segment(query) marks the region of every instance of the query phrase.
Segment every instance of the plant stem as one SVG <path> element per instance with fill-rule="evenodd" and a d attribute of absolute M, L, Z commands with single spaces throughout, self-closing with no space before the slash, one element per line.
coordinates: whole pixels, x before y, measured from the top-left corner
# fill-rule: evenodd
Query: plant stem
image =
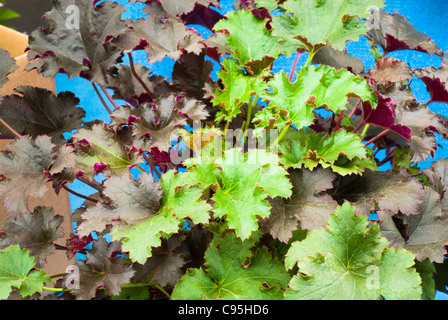
<path fill-rule="evenodd" d="M 420 172 L 413 174 L 410 175 L 410 177 L 416 177 L 420 175 L 424 175 L 423 174 L 420 170 Z"/>
<path fill-rule="evenodd" d="M 318 52 L 316 51 L 317 52 L 311 51 L 313 52 L 309 52 L 309 56 L 308 59 L 305 64 L 304 67 L 307 67 L 311 64 L 313 57 L 314 59 L 314 55 Z"/>
<path fill-rule="evenodd" d="M 365 121 L 362 121 L 360 125 L 356 128 L 355 129 L 353 132 L 353 133 L 357 133 L 366 123 Z"/>
<path fill-rule="evenodd" d="M 333 112 L 331 120 L 331 123 L 329 128 L 328 135 L 331 135 L 332 134 L 335 120 L 335 113 Z"/>
<path fill-rule="evenodd" d="M 95 203 L 98 203 L 99 201 L 95 199 L 91 198 L 87 196 L 85 196 L 77 192 L 72 190 L 65 185 L 63 185 L 63 188 L 70 193 L 74 195 L 89 201 L 91 201 Z"/>
<path fill-rule="evenodd" d="M 63 273 L 59 273 L 51 275 L 50 274 L 50 278 L 57 278 L 65 276 L 66 274 L 64 271 Z"/>
<path fill-rule="evenodd" d="M 107 97 L 114 107 L 116 109 L 120 108 L 119 107 L 115 102 L 113 98 L 110 95 L 107 90 L 108 89 L 106 89 L 101 85 L 99 85 L 102 90 Z"/>
<path fill-rule="evenodd" d="M 396 149 L 393 149 L 389 151 L 383 160 L 378 163 L 377 164 L 378 167 L 380 167 L 391 160 L 391 157 L 394 153 Z"/>
<path fill-rule="evenodd" d="M 156 168 L 151 158 L 145 154 L 144 153 L 143 157 L 147 164 L 149 165 L 151 173 L 154 174 L 156 174 L 159 179 L 161 179 L 161 175 L 160 174 Z"/>
<path fill-rule="evenodd" d="M 154 100 L 156 99 L 155 95 L 154 95 L 146 84 L 137 73 L 135 69 L 135 67 L 132 55 L 131 53 L 128 53 L 128 59 L 129 57 L 131 71 L 136 80 L 140 83 L 148 95 Z"/>
<path fill-rule="evenodd" d="M 289 80 L 291 83 L 292 81 L 296 67 L 302 53 L 299 49 L 297 52 L 297 56 L 294 62 L 290 73 Z"/>
<path fill-rule="evenodd" d="M 367 146 L 374 142 L 380 138 L 386 135 L 390 130 L 391 129 L 386 129 L 375 137 L 370 140 L 363 145 Z"/>
<path fill-rule="evenodd" d="M 20 139 L 21 137 L 21 135 L 16 131 L 5 121 L 1 118 L 0 117 L 0 122 L 12 133 L 18 138 Z"/>
<path fill-rule="evenodd" d="M 362 101 L 362 99 L 358 99 L 358 101 L 354 107 L 349 115 L 350 118 L 354 115 L 357 109 Z"/>
<path fill-rule="evenodd" d="M 48 291 L 57 292 L 61 292 L 70 291 L 69 289 L 59 288 L 55 288 L 47 287 L 43 286 L 42 289 Z"/>
<path fill-rule="evenodd" d="M 288 130 L 291 125 L 289 124 L 285 126 L 285 127 L 282 131 L 278 137 L 272 145 L 272 146 L 276 146 L 282 139 L 286 134 Z"/>
<path fill-rule="evenodd" d="M 112 112 L 108 106 L 100 93 L 98 89 L 94 83 L 91 83 L 93 88 L 95 91 L 97 95 L 101 101 L 103 105 L 109 113 L 110 114 L 112 114 Z"/>
<path fill-rule="evenodd" d="M 243 127 L 246 132 L 249 128 L 251 122 L 251 118 L 253 106 L 257 103 L 259 97 L 258 93 L 252 101 L 252 97 L 253 98 L 251 95 L 251 99 L 248 106 L 248 110 L 246 122 L 244 127 Z"/>
<path fill-rule="evenodd" d="M 370 124 L 367 124 L 364 128 L 361 134 L 361 137 L 364 138 L 370 126 Z"/>
<path fill-rule="evenodd" d="M 335 126 L 333 131 L 335 132 L 339 130 L 345 113 L 345 110 L 342 110 L 338 118 L 338 120 L 336 124 L 336 126 Z"/>
<path fill-rule="evenodd" d="M 228 121 L 228 123 L 227 121 L 224 129 L 224 133 L 228 130 L 230 125 L 230 121 Z"/>
<path fill-rule="evenodd" d="M 82 182 L 99 191 L 101 191 L 102 187 L 102 185 L 96 181 L 94 180 L 90 181 L 83 177 L 78 177 L 77 179 Z"/>

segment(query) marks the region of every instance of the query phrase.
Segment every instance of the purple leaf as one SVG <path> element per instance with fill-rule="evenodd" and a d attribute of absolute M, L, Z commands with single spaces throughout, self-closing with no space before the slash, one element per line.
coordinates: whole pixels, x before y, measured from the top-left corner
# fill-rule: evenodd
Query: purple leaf
<path fill-rule="evenodd" d="M 395 132 L 404 138 L 408 140 L 411 138 L 411 134 L 412 130 L 409 128 L 399 124 L 395 124 L 395 111 L 394 107 L 398 105 L 393 102 L 391 98 L 384 98 L 378 91 L 377 94 L 379 98 L 378 105 L 375 110 L 372 108 L 370 102 L 363 102 L 364 116 L 364 123 L 372 124 L 388 129 Z"/>

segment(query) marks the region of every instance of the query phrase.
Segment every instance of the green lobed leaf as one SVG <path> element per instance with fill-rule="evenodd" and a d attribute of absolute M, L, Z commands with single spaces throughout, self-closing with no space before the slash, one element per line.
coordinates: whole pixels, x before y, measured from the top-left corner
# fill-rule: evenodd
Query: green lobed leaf
<path fill-rule="evenodd" d="M 230 54 L 239 61 L 240 66 L 247 66 L 250 71 L 262 70 L 268 67 L 275 59 L 279 55 L 275 48 L 277 39 L 271 36 L 271 31 L 266 28 L 267 19 L 263 20 L 255 16 L 251 11 L 245 10 L 240 10 L 227 13 L 227 19 L 220 20 L 214 27 L 215 31 L 225 30 L 227 42 L 231 50 Z M 257 68 L 252 68 L 256 65 L 260 66 Z"/>
<path fill-rule="evenodd" d="M 365 22 L 358 19 L 368 19 L 371 9 L 379 9 L 385 6 L 385 0 L 361 0 L 357 1 L 347 0 L 287 0 L 280 6 L 292 15 L 286 14 L 274 16 L 272 21 L 273 35 L 280 38 L 278 49 L 289 56 L 293 52 L 299 49 L 305 49 L 313 53 L 317 52 L 321 48 L 328 45 L 338 50 L 343 50 L 348 40 L 356 41 L 362 35 L 367 34 L 369 29 Z"/>
<path fill-rule="evenodd" d="M 289 276 L 284 269 L 283 265 L 273 258 L 265 247 L 254 249 L 254 239 L 250 238 L 243 241 L 230 232 L 221 237 L 215 238 L 210 245 L 205 254 L 205 260 L 206 272 L 202 269 L 189 269 L 185 275 L 177 282 L 172 294 L 172 300 L 198 300 L 205 299 L 210 300 L 214 299 L 231 300 L 271 300 L 282 299 L 282 289 L 286 287 Z"/>
<path fill-rule="evenodd" d="M 241 113 L 240 107 L 245 103 L 248 103 L 255 93 L 260 94 L 266 86 L 266 83 L 257 77 L 252 77 L 244 73 L 240 66 L 234 59 L 228 58 L 222 62 L 223 69 L 217 73 L 218 77 L 221 79 L 223 88 L 217 87 L 214 95 L 211 101 L 213 104 L 219 106 L 222 110 L 218 111 L 216 115 L 216 119 L 218 122 L 223 120 L 229 122 L 239 114 Z"/>
<path fill-rule="evenodd" d="M 118 240 L 122 239 L 122 250 L 129 253 L 129 258 L 133 261 L 143 264 L 148 258 L 152 256 L 152 248 L 159 247 L 161 244 L 161 237 L 165 234 L 169 235 L 178 232 L 180 221 L 174 216 L 166 214 L 159 214 L 137 225 L 122 231 L 119 227 L 114 228 L 111 233 L 113 239 L 118 241 Z"/>
<path fill-rule="evenodd" d="M 189 185 L 187 180 L 185 180 L 185 176 L 181 173 L 175 174 L 175 170 L 171 170 L 161 176 L 161 185 L 163 190 L 162 201 L 162 211 L 166 214 L 168 213 L 173 214 L 180 219 L 190 218 L 195 223 L 208 223 L 210 218 L 210 213 L 212 206 L 205 201 L 201 199 L 203 191 L 203 189 L 196 186 Z"/>
<path fill-rule="evenodd" d="M 20 294 L 24 297 L 34 294 L 36 292 L 41 292 L 45 282 L 52 282 L 51 278 L 44 272 L 40 270 L 31 270 L 34 268 L 35 264 L 33 257 L 29 255 L 29 251 L 26 249 L 21 249 L 19 245 L 12 245 L 0 252 L 0 299 L 7 299 L 13 287 L 20 290 Z"/>
<path fill-rule="evenodd" d="M 291 194 L 291 183 L 286 177 L 287 171 L 277 166 L 276 159 L 274 155 L 262 150 L 251 150 L 247 154 L 243 155 L 239 149 L 226 150 L 222 159 L 218 159 L 216 163 L 222 168 L 221 177 L 221 188 L 217 190 L 212 199 L 215 202 L 213 210 L 215 217 L 222 217 L 226 216 L 230 228 L 235 229 L 237 236 L 243 239 L 247 239 L 253 231 L 257 230 L 257 226 L 258 217 L 267 218 L 270 214 L 270 204 L 265 200 L 268 196 L 273 197 L 279 196 L 288 198 Z M 276 180 L 276 184 L 271 184 Z"/>
<path fill-rule="evenodd" d="M 321 299 L 378 300 L 384 298 L 388 300 L 407 299 L 419 299 L 422 293 L 421 278 L 413 267 L 415 258 L 413 254 L 403 249 L 388 248 L 389 243 L 386 239 L 381 237 L 378 224 L 368 224 L 368 218 L 362 215 L 354 216 L 355 208 L 346 202 L 336 210 L 335 214 L 329 217 L 327 229 L 317 229 L 308 234 L 307 238 L 300 242 L 294 242 L 286 256 L 285 265 L 290 269 L 298 264 L 300 272 L 292 278 L 289 284 L 290 288 L 285 293 L 286 299 Z"/>
<path fill-rule="evenodd" d="M 368 155 L 366 149 L 358 135 L 342 130 L 333 133 L 329 136 L 323 133 L 317 133 L 310 129 L 302 129 L 280 143 L 279 150 L 281 152 L 280 161 L 285 167 L 300 168 L 304 167 L 313 171 L 319 165 L 325 168 L 330 167 L 333 171 L 342 175 L 346 175 L 364 172 L 364 167 L 362 161 L 367 159 Z M 364 166 L 370 166 L 368 162 Z"/>
<path fill-rule="evenodd" d="M 270 121 L 274 121 L 274 126 L 281 131 L 288 124 L 293 124 L 299 129 L 313 124 L 314 118 L 313 109 L 321 107 L 326 107 L 335 113 L 346 109 L 347 102 L 349 97 L 356 97 L 360 98 L 364 101 L 370 101 L 375 108 L 379 99 L 365 80 L 358 77 L 345 69 L 337 70 L 328 66 L 322 65 L 317 68 L 313 66 L 303 68 L 298 72 L 296 81 L 291 83 L 286 73 L 282 72 L 277 73 L 274 77 L 268 84 L 274 90 L 262 92 L 261 97 L 269 102 L 269 106 L 256 115 L 253 122 L 258 123 L 255 128 L 265 128 Z"/>

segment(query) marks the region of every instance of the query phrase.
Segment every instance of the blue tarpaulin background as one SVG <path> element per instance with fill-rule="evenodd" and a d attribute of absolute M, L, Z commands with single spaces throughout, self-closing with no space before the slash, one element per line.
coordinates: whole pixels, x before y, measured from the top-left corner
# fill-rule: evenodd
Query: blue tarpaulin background
<path fill-rule="evenodd" d="M 383 10 L 393 13 L 395 11 L 409 18 L 410 22 L 421 32 L 425 33 L 444 51 L 448 51 L 448 0 L 386 0 L 386 6 Z M 66 75 L 57 75 L 56 82 L 58 92 L 73 91 L 80 100 L 80 105 L 88 112 L 85 121 L 98 119 L 109 121 L 109 115 L 103 106 L 90 85 L 85 80 L 78 78 L 69 80 Z M 437 56 L 432 57 L 424 53 L 405 50 L 400 52 L 394 52 L 388 55 L 407 62 L 413 68 L 422 68 L 430 66 L 440 67 L 442 60 Z M 349 53 L 363 61 L 367 70 L 375 66 L 374 58 L 368 51 L 368 44 L 364 36 L 358 42 L 349 42 L 347 46 Z M 143 64 L 151 68 L 155 74 L 170 77 L 174 61 L 167 58 L 159 63 L 148 65 L 145 53 L 134 53 L 135 62 Z M 141 11 L 145 4 L 140 3 L 128 4 L 128 0 L 115 0 L 127 6 L 127 11 L 123 17 L 133 19 L 146 16 Z M 421 168 L 429 167 L 434 160 L 441 158 L 448 158 L 448 141 L 438 137 L 438 142 L 441 146 L 435 155 L 426 161 L 419 164 Z M 423 82 L 415 78 L 412 82 L 412 89 L 418 100 L 425 102 L 429 100 L 429 95 Z M 281 57 L 276 61 L 274 71 L 283 70 L 288 73 L 291 69 L 295 55 L 288 59 Z M 448 109 L 445 103 L 432 103 L 428 107 L 433 111 L 448 117 Z M 80 183 L 74 183 L 71 187 L 76 190 L 87 195 L 96 191 Z M 221 14 L 233 9 L 233 0 L 221 0 Z M 72 212 L 81 205 L 83 200 L 71 195 Z M 448 300 L 448 296 L 438 291 L 435 299 L 442 300 Z M 306 61 L 308 55 L 304 54 L 300 59 L 298 67 Z M 198 32 L 203 32 L 202 28 L 198 28 Z M 385 166 L 381 169 L 389 169 Z"/>

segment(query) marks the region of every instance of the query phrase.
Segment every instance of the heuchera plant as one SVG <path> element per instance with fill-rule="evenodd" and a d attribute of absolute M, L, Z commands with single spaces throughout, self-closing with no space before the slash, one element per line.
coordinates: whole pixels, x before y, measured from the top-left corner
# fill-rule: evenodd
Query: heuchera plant
<path fill-rule="evenodd" d="M 17 87 L 18 95 L 0 97 L 1 136 L 15 139 L 0 154 L 0 194 L 9 216 L 0 235 L 0 299 L 43 299 L 49 292 L 58 291 L 56 299 L 390 299 L 434 299 L 436 290 L 446 291 L 448 269 L 444 261 L 448 239 L 447 160 L 438 160 L 428 169 L 420 170 L 417 164 L 436 154 L 438 137 L 446 138 L 446 119 L 427 108 L 431 102 L 448 102 L 448 63 L 442 51 L 427 36 L 417 31 L 403 15 L 383 12 L 384 0 L 277 0 L 236 0 L 235 11 L 221 16 L 218 0 L 130 0 L 144 3 L 147 17 L 133 20 L 121 19 L 126 7 L 116 2 L 84 0 L 52 0 L 53 9 L 45 15 L 45 25 L 30 34 L 27 70 L 36 69 L 47 78 L 60 74 L 84 78 L 100 97 L 111 118 L 87 122 L 75 92 L 54 93 L 34 87 Z M 86 201 L 73 213 L 74 231 L 61 229 L 62 218 L 49 204 L 29 211 L 27 198 L 44 196 L 49 180 L 57 193 L 64 189 Z M 444 58 L 440 68 L 415 69 L 387 54 L 401 50 L 414 50 Z M 66 250 L 68 260 L 78 253 L 86 254 L 72 266 L 77 273 L 50 275 L 41 270 L 54 250 Z M 347 52 L 346 41 L 357 41 L 361 35 L 368 38 L 377 67 L 366 71 L 362 62 Z M 175 61 L 171 80 L 154 74 L 149 68 L 134 62 L 133 52 L 146 52 L 149 64 L 169 57 Z M 409 87 L 414 77 L 424 81 L 432 98 L 427 104 L 418 101 Z M 0 50 L 0 87 L 17 66 L 6 51 Z M 296 57 L 290 72 L 273 72 L 273 63 L 281 56 Z M 69 187 L 76 179 L 98 191 L 91 195 L 82 195 Z M 68 5 L 79 9 L 79 27 L 67 28 L 73 14 Z M 190 27 L 193 23 L 210 30 L 207 39 Z M 66 246 L 53 245 L 64 234 L 68 238 Z M 302 67 L 297 63 L 302 55 L 309 57 Z M 211 75 L 215 66 L 220 66 L 214 81 Z M 388 164 L 388 171 L 378 169 Z"/>

